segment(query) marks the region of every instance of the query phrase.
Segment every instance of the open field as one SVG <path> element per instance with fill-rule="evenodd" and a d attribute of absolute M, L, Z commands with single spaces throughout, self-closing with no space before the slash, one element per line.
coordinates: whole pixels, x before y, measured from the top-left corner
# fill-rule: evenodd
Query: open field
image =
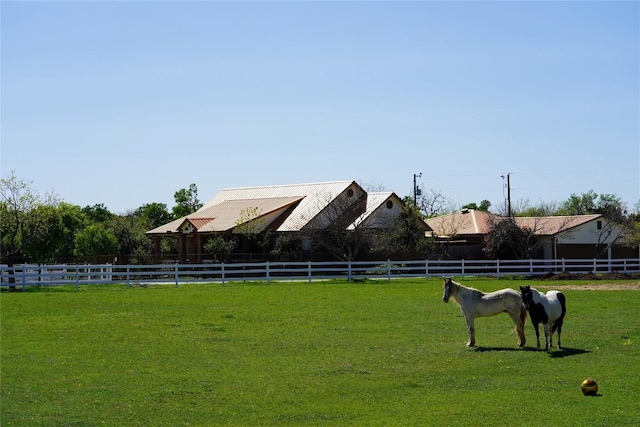
<path fill-rule="evenodd" d="M 509 316 L 476 319 L 477 348 L 467 349 L 465 323 L 455 303 L 443 304 L 441 279 L 391 281 L 288 283 L 245 283 L 125 288 L 119 285 L 86 286 L 77 291 L 71 288 L 48 288 L 24 292 L 1 292 L 1 425 L 6 426 L 385 426 L 637 426 L 640 419 L 640 327 L 638 282 L 622 281 L 604 285 L 584 281 L 558 282 L 526 280 L 457 279 L 466 285 L 489 291 L 526 284 L 542 289 L 565 289 L 568 310 L 563 331 L 564 350 L 536 351 L 532 323 L 526 322 L 527 347 L 515 350 L 516 337 Z M 600 385 L 601 397 L 584 397 L 579 390 L 581 380 L 594 377 Z"/>

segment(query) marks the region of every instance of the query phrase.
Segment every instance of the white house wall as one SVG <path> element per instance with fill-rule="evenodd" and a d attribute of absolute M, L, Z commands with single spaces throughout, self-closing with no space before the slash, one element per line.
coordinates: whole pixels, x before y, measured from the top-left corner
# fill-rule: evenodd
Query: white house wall
<path fill-rule="evenodd" d="M 609 244 L 614 242 L 619 237 L 620 229 L 616 228 L 613 233 L 608 233 L 611 226 L 605 219 L 598 219 L 561 233 L 557 237 L 557 244 Z M 597 224 L 600 220 L 602 224 L 602 230 L 597 230 Z"/>

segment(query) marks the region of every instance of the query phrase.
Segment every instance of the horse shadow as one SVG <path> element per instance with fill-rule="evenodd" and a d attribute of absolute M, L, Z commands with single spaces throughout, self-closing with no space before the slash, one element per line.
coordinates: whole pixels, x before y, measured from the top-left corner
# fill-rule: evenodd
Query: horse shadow
<path fill-rule="evenodd" d="M 512 347 L 489 347 L 478 346 L 474 347 L 474 351 L 483 353 L 486 352 L 511 352 L 532 351 L 536 351 L 535 348 L 526 347 L 522 348 Z"/>
<path fill-rule="evenodd" d="M 590 351 L 588 350 L 571 348 L 563 347 L 564 348 L 554 350 L 549 352 L 549 357 L 552 358 L 561 358 L 583 354 L 590 353 Z"/>
<path fill-rule="evenodd" d="M 526 347 L 522 348 L 512 347 L 486 347 L 478 346 L 473 348 L 477 352 L 491 352 L 495 351 L 502 352 L 537 352 L 544 353 L 544 350 L 539 350 L 534 347 Z M 581 349 L 569 348 L 565 347 L 560 349 L 555 349 L 546 352 L 550 358 L 561 358 L 583 354 L 590 353 L 590 351 Z"/>

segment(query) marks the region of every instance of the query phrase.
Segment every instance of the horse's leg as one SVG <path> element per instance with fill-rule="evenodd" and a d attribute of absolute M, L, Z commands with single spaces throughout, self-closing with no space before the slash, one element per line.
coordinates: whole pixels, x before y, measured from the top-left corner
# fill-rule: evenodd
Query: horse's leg
<path fill-rule="evenodd" d="M 548 351 L 550 342 L 550 333 L 549 324 L 547 323 L 542 324 L 544 325 L 545 343 L 545 351 Z"/>
<path fill-rule="evenodd" d="M 554 322 L 552 332 L 552 334 L 554 330 L 557 330 L 558 346 L 557 346 L 559 349 L 562 348 L 561 341 L 561 332 L 563 323 L 563 319 L 562 317 L 560 318 Z"/>
<path fill-rule="evenodd" d="M 537 322 L 535 322 L 534 325 L 535 332 L 537 340 L 537 348 L 539 351 L 540 347 L 539 328 L 539 323 Z"/>
<path fill-rule="evenodd" d="M 517 347 L 521 347 L 524 346 L 525 341 L 524 332 L 524 323 L 522 322 L 520 314 L 518 309 L 518 313 L 509 312 L 509 314 L 512 319 L 512 320 L 516 326 L 516 329 L 518 337 Z"/>
<path fill-rule="evenodd" d="M 468 341 L 466 346 L 471 347 L 475 346 L 475 334 L 474 321 L 474 317 L 471 315 L 466 315 L 467 324 L 469 340 Z"/>

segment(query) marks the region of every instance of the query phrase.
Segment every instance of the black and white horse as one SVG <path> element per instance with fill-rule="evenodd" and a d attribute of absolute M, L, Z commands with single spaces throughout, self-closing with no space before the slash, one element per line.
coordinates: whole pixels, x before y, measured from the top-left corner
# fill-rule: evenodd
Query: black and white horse
<path fill-rule="evenodd" d="M 443 288 L 443 301 L 447 303 L 451 297 L 458 303 L 467 323 L 468 335 L 469 339 L 466 345 L 470 347 L 475 346 L 475 334 L 474 319 L 477 317 L 485 317 L 492 316 L 502 313 L 508 313 L 515 325 L 518 337 L 517 347 L 521 347 L 525 345 L 524 325 L 526 318 L 526 312 L 522 303 L 521 295 L 516 291 L 512 289 L 504 289 L 489 293 L 485 293 L 473 288 L 466 287 L 454 281 L 449 278 L 445 278 Z"/>
<path fill-rule="evenodd" d="M 545 338 L 545 350 L 553 346 L 552 341 L 552 334 L 557 331 L 558 341 L 558 348 L 561 348 L 561 335 L 562 327 L 566 311 L 566 299 L 563 293 L 555 290 L 549 291 L 545 294 L 540 292 L 529 286 L 520 286 L 523 303 L 530 316 L 535 329 L 537 340 L 537 348 L 540 349 L 539 327 L 539 323 L 543 323 Z"/>

